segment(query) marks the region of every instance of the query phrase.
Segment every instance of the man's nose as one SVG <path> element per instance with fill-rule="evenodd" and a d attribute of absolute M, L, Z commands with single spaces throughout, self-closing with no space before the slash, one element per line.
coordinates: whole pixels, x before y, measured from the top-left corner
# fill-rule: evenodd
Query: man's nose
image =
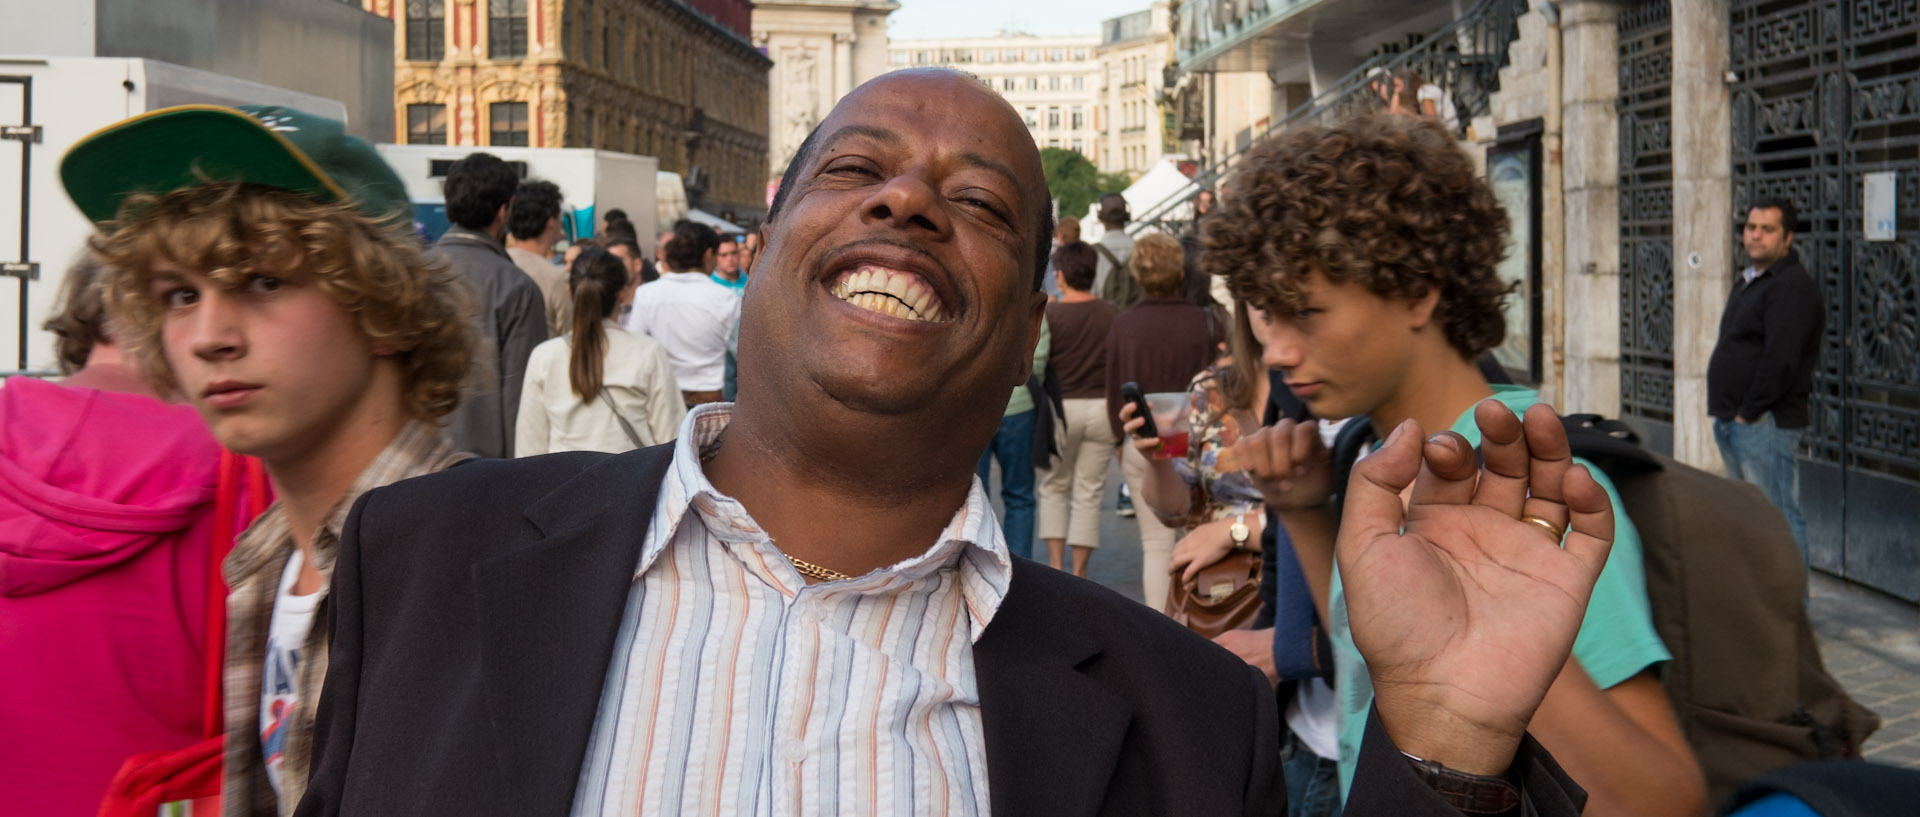
<path fill-rule="evenodd" d="M 202 292 L 200 300 L 193 310 L 188 341 L 193 354 L 207 361 L 227 360 L 243 355 L 245 350 L 244 320 L 239 304 L 217 288 L 210 287 Z"/>
<path fill-rule="evenodd" d="M 940 206 L 940 196 L 936 185 L 921 171 L 911 171 L 890 178 L 865 202 L 865 216 L 870 219 L 889 222 L 901 229 L 919 228 L 939 234 L 947 234 L 951 225 L 944 208 Z"/>
<path fill-rule="evenodd" d="M 1275 321 L 1270 325 L 1268 342 L 1263 350 L 1262 357 L 1263 362 L 1269 369 L 1286 370 L 1297 366 L 1304 360 L 1304 351 L 1297 331 L 1287 326 L 1285 321 Z"/>

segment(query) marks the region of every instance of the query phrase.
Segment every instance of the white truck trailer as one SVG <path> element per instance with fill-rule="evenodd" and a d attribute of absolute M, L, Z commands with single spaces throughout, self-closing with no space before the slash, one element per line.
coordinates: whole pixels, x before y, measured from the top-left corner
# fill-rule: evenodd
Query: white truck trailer
<path fill-rule="evenodd" d="M 418 225 L 429 238 L 435 238 L 449 226 L 445 217 L 443 188 L 447 167 L 474 152 L 487 152 L 521 169 L 523 178 L 550 181 L 559 187 L 563 198 L 562 214 L 568 241 L 600 233 L 600 217 L 612 209 L 623 209 L 634 225 L 644 251 L 651 254 L 655 236 L 658 162 L 657 158 L 596 149 L 379 144 L 375 147 L 405 182 Z"/>
<path fill-rule="evenodd" d="M 76 141 L 100 128 L 142 112 L 181 104 L 280 105 L 345 121 L 346 107 L 337 101 L 159 61 L 136 58 L 0 56 L 0 372 L 15 370 L 45 372 L 56 368 L 51 335 L 39 329 L 51 309 L 67 268 L 78 256 L 93 228 L 65 194 L 58 175 L 59 160 Z"/>

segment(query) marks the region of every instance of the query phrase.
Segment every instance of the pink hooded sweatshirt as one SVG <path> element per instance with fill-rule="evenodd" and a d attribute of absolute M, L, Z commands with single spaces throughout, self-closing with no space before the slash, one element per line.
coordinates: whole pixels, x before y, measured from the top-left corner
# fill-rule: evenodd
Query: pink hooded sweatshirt
<path fill-rule="evenodd" d="M 0 387 L 0 812 L 55 817 L 96 814 L 105 788 L 126 757 L 139 752 L 181 748 L 202 739 L 209 553 L 220 449 L 193 409 L 136 395 L 71 388 L 17 376 Z"/>

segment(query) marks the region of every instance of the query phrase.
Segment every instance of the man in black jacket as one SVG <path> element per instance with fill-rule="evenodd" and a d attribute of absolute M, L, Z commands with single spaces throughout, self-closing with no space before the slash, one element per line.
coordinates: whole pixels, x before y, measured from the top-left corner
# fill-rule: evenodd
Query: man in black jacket
<path fill-rule="evenodd" d="M 505 246 L 510 205 L 521 179 L 508 163 L 488 153 L 474 153 L 451 165 L 444 184 L 447 214 L 454 226 L 439 239 L 434 249 L 476 294 L 479 310 L 474 322 L 481 339 L 479 375 L 449 421 L 447 431 L 457 448 L 483 457 L 510 457 L 526 366 L 533 348 L 547 338 L 549 330 L 544 301 L 537 286 L 513 261 Z"/>
<path fill-rule="evenodd" d="M 1792 246 L 1797 214 L 1791 201 L 1763 200 L 1750 209 L 1742 240 L 1751 262 L 1735 283 L 1721 320 L 1719 338 L 1708 367 L 1708 411 L 1714 418 L 1714 435 L 1730 476 L 1755 484 L 1783 511 L 1805 559 L 1807 543 L 1799 502 L 1798 476 L 1793 447 L 1809 421 L 1809 397 L 1826 315 L 1821 289 L 1805 270 Z"/>
<path fill-rule="evenodd" d="M 1038 285 L 1052 220 L 1039 160 L 1020 117 L 1000 96 L 958 71 L 897 71 L 854 90 L 801 146 L 763 228 L 766 252 L 745 295 L 737 403 L 704 405 L 687 416 L 677 443 L 616 455 L 573 453 L 471 465 L 369 494 L 346 523 L 334 589 L 335 637 L 319 717 L 315 770 L 299 814 L 973 814 L 1018 815 L 1281 814 L 1275 700 L 1260 673 L 1151 610 L 1084 581 L 1009 555 L 973 467 L 999 425 L 1007 391 L 1027 379 L 1046 304 Z M 1577 814 L 1584 795 L 1523 732 L 1573 637 L 1612 536 L 1605 495 L 1573 481 L 1517 432 L 1486 448 L 1485 490 L 1471 452 L 1434 449 L 1404 429 L 1357 469 L 1351 546 L 1402 569 L 1396 591 L 1352 600 L 1377 654 L 1415 683 L 1379 695 L 1348 815 Z M 1427 568 L 1437 549 L 1465 548 L 1515 573 L 1498 597 Z M 1517 498 L 1529 488 L 1566 499 L 1556 513 L 1574 532 L 1564 550 L 1489 495 Z M 1441 682 L 1462 661 L 1510 670 L 1495 689 Z M 1550 414 L 1525 424 L 1534 441 L 1559 431 Z M 1397 498 L 1419 476 L 1411 517 Z"/>

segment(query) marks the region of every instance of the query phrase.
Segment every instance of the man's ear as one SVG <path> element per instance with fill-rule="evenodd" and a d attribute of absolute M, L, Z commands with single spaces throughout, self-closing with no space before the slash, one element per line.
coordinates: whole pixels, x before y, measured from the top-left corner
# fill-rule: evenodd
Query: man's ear
<path fill-rule="evenodd" d="M 1423 329 L 1431 323 L 1440 295 L 1440 289 L 1437 284 L 1429 285 L 1425 294 L 1411 300 L 1408 304 L 1412 320 L 1412 329 Z"/>

